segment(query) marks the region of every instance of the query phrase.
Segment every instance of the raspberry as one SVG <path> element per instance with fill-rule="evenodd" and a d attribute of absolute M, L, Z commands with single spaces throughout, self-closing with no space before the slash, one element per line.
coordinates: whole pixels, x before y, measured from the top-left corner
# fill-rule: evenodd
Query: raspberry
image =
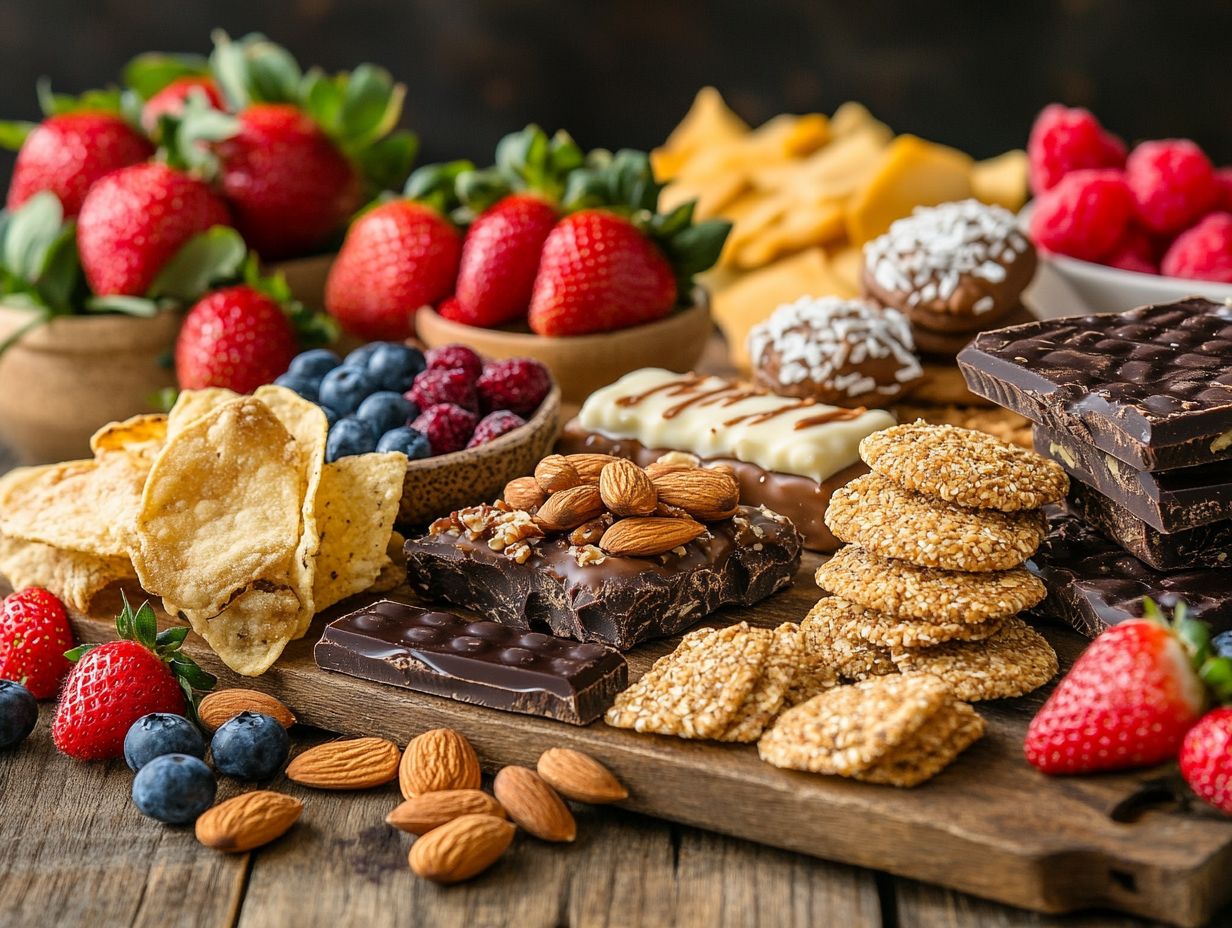
<path fill-rule="evenodd" d="M 1232 167 L 1224 167 L 1216 170 L 1215 175 L 1220 194 L 1220 198 L 1215 208 L 1224 211 L 1232 211 Z"/>
<path fill-rule="evenodd" d="M 1059 104 L 1051 104 L 1039 113 L 1031 130 L 1028 145 L 1030 184 L 1037 195 L 1051 189 L 1067 174 L 1075 170 L 1124 166 L 1126 159 L 1124 142 L 1106 131 L 1089 111 L 1079 108 L 1069 108 Z"/>
<path fill-rule="evenodd" d="M 1155 242 L 1147 232 L 1135 225 L 1130 225 L 1121 240 L 1104 259 L 1103 263 L 1111 267 L 1148 274 L 1159 274 L 1158 249 Z"/>
<path fill-rule="evenodd" d="M 1162 140 L 1145 142 L 1136 147 L 1126 162 L 1126 181 L 1134 198 L 1137 215 L 1143 226 L 1156 233 L 1173 234 L 1185 229 L 1214 206 L 1221 195 L 1211 162 L 1196 144 L 1188 140 Z"/>
<path fill-rule="evenodd" d="M 479 377 L 483 368 L 483 360 L 474 350 L 462 344 L 451 344 L 428 350 L 426 354 L 427 367 L 431 370 L 458 370 L 466 373 L 469 383 L 474 383 Z"/>
<path fill-rule="evenodd" d="M 1112 170 L 1079 170 L 1066 175 L 1057 185 L 1036 199 L 1030 221 L 1030 235 L 1037 245 L 1049 251 L 1091 261 L 1098 261 L 1111 252 L 1122 236 L 1133 210 L 1132 196 L 1120 173 Z"/>
<path fill-rule="evenodd" d="M 442 403 L 426 409 L 411 423 L 411 427 L 426 437 L 431 447 L 433 455 L 447 454 L 465 448 L 475 429 L 478 416 L 475 413 L 451 403 Z"/>
<path fill-rule="evenodd" d="M 467 446 L 471 448 L 485 444 L 506 433 L 526 424 L 523 418 L 507 410 L 499 410 L 489 414 L 479 422 Z"/>
<path fill-rule="evenodd" d="M 1167 276 L 1228 283 L 1232 283 L 1232 213 L 1222 212 L 1211 214 L 1177 237 L 1163 258 L 1162 271 Z"/>
<path fill-rule="evenodd" d="M 420 373 L 415 377 L 412 387 L 405 395 L 422 410 L 443 403 L 451 403 L 475 412 L 479 408 L 474 379 L 461 369 L 429 369 Z"/>
<path fill-rule="evenodd" d="M 494 410 L 508 409 L 521 415 L 528 415 L 536 409 L 551 389 L 551 378 L 546 367 L 536 360 L 524 358 L 514 358 L 487 363 L 476 385 L 485 409 Z"/>

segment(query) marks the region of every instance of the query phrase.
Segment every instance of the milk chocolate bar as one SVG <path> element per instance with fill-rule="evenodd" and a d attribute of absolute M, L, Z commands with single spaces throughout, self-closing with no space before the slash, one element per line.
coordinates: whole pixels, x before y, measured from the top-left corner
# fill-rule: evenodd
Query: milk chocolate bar
<path fill-rule="evenodd" d="M 499 623 L 382 600 L 329 623 L 313 652 L 319 667 L 361 678 L 491 708 L 547 717 L 583 726 L 602 715 L 628 683 L 625 658 L 609 647 L 515 629 Z"/>
<path fill-rule="evenodd" d="M 984 333 L 957 356 L 971 390 L 1055 431 L 1088 443 L 1137 470 L 1151 472 L 1232 460 L 1232 306 L 1192 297 L 1175 303 L 1146 306 L 1123 313 L 1051 319 Z"/>

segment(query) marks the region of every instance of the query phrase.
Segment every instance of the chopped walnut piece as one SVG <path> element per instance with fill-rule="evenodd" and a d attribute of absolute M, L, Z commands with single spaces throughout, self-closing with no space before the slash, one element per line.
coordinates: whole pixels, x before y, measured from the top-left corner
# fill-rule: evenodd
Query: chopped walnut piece
<path fill-rule="evenodd" d="M 606 556 L 599 548 L 592 544 L 587 544 L 583 545 L 570 547 L 570 551 L 579 567 L 594 566 L 598 566 L 605 562 Z"/>

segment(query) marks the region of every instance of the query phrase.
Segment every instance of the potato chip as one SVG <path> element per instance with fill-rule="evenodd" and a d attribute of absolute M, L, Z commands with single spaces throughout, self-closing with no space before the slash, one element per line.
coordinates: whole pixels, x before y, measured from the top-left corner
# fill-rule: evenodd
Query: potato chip
<path fill-rule="evenodd" d="M 749 131 L 749 126 L 727 106 L 718 90 L 712 87 L 703 87 L 697 94 L 689 111 L 668 138 L 664 145 L 651 153 L 652 166 L 658 181 L 672 180 L 696 153 L 718 144 L 740 138 Z"/>
<path fill-rule="evenodd" d="M 983 202 L 1004 207 L 1012 212 L 1020 210 L 1026 200 L 1028 189 L 1028 158 L 1026 152 L 1021 150 L 1012 150 L 998 156 L 978 162 L 974 165 L 972 180 L 975 196 Z"/>
<path fill-rule="evenodd" d="M 843 202 L 839 200 L 829 200 L 818 203 L 798 202 L 784 211 L 780 219 L 764 232 L 743 242 L 732 256 L 731 261 L 740 268 L 749 269 L 760 268 L 783 256 L 807 248 L 832 242 L 843 237 L 845 217 Z"/>
<path fill-rule="evenodd" d="M 113 422 L 100 428 L 90 439 L 91 450 L 97 456 L 106 451 L 127 451 L 131 453 L 154 454 L 162 445 L 166 439 L 168 418 L 166 414 L 147 414 L 135 416 L 119 422 Z"/>
<path fill-rule="evenodd" d="M 240 394 L 228 389 L 211 387 L 198 390 L 183 391 L 179 395 L 168 416 L 167 429 L 167 438 L 169 439 L 197 420 L 221 406 L 240 398 Z"/>
<path fill-rule="evenodd" d="M 60 549 L 36 542 L 24 541 L 0 535 L 0 572 L 14 589 L 37 586 L 47 589 L 61 599 L 70 609 L 89 614 L 96 596 L 112 584 L 135 580 L 135 574 L 128 557 L 101 557 Z"/>
<path fill-rule="evenodd" d="M 893 136 L 893 130 L 886 124 L 876 119 L 864 105 L 854 101 L 848 101 L 839 106 L 831 117 L 829 125 L 830 134 L 833 139 L 839 139 L 858 132 L 871 131 L 881 135 L 887 144 Z"/>
<path fill-rule="evenodd" d="M 236 596 L 221 613 L 215 615 L 191 610 L 182 610 L 178 612 L 233 671 L 246 676 L 257 676 L 266 671 L 281 655 L 288 641 L 295 637 L 303 605 L 290 585 L 279 585 L 266 581 L 258 581 L 255 585 Z"/>

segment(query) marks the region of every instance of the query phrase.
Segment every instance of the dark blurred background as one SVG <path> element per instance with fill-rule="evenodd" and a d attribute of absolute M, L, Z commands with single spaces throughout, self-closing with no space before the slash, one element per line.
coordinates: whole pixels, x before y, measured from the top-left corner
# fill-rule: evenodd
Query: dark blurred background
<path fill-rule="evenodd" d="M 779 112 L 831 111 L 844 100 L 858 99 L 889 125 L 984 156 L 1023 145 L 1034 113 L 1053 99 L 1091 107 L 1109 128 L 1128 139 L 1190 135 L 1221 164 L 1232 164 L 1232 4 L 1224 0 L 1063 0 L 953 3 L 795 0 L 440 0 L 215 0 L 0 0 L 1 116 L 36 119 L 35 80 L 49 74 L 58 90 L 77 92 L 115 79 L 126 60 L 142 50 L 208 51 L 210 29 L 219 25 L 235 35 L 260 30 L 291 49 L 301 61 L 335 71 L 368 59 L 382 64 L 409 87 L 405 123 L 422 136 L 422 161 L 466 156 L 486 162 L 499 135 L 535 120 L 548 129 L 566 127 L 585 145 L 652 147 L 664 139 L 702 84 L 716 84 L 745 119 L 757 123 Z M 11 158 L 0 164 L 6 180 Z"/>

